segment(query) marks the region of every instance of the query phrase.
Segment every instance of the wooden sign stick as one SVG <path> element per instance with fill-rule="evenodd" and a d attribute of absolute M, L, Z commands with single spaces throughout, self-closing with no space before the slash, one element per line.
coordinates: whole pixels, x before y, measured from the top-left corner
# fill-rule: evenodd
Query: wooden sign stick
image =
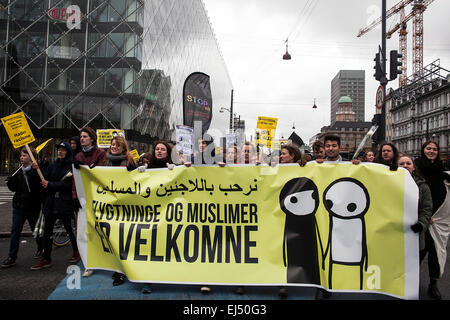
<path fill-rule="evenodd" d="M 32 162 L 37 164 L 37 163 L 34 157 L 28 144 L 25 145 L 25 146 L 32 161 Z M 38 166 L 37 171 L 41 179 L 41 181 L 44 181 L 45 179 L 39 167 Z"/>

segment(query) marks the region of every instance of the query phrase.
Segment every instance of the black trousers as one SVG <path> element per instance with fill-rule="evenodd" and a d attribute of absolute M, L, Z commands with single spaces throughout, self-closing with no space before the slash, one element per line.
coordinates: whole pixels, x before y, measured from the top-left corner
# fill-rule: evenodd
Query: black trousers
<path fill-rule="evenodd" d="M 427 230 L 425 234 L 425 249 L 420 251 L 420 261 L 421 263 L 428 253 L 428 261 L 429 277 L 433 279 L 439 279 L 440 277 L 440 268 L 437 255 L 436 249 L 434 243 L 434 241 L 431 236 L 428 230 Z"/>
<path fill-rule="evenodd" d="M 57 219 L 62 220 L 64 227 L 70 238 L 71 244 L 72 242 L 73 251 L 78 251 L 78 249 L 75 235 L 72 229 L 72 222 L 73 214 L 45 214 L 44 237 L 44 249 L 43 258 L 48 261 L 51 261 L 51 254 L 53 243 L 53 229 Z"/>

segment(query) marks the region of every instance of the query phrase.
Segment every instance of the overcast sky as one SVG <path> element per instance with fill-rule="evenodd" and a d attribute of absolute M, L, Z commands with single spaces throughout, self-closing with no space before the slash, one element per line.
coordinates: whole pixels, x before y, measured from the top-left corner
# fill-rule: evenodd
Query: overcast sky
<path fill-rule="evenodd" d="M 339 70 L 365 70 L 366 76 L 365 109 L 365 120 L 370 122 L 375 112 L 375 93 L 379 84 L 373 77 L 374 56 L 381 42 L 381 25 L 358 39 L 357 35 L 359 30 L 381 15 L 381 0 L 203 0 L 230 74 L 234 88 L 234 109 L 246 122 L 247 129 L 256 127 L 257 116 L 278 117 L 277 136 L 289 137 L 294 124 L 297 132 L 307 144 L 312 136 L 319 132 L 322 126 L 329 125 L 330 119 L 330 98 L 331 81 Z M 435 0 L 424 13 L 424 66 L 440 58 L 441 66 L 450 71 L 450 0 Z M 408 24 L 408 76 L 412 69 L 412 19 Z M 387 43 L 387 51 L 398 49 L 398 37 L 397 32 Z M 292 60 L 288 61 L 281 60 L 285 51 L 285 41 L 288 37 Z M 399 21 L 399 14 L 387 20 L 387 31 Z M 401 0 L 387 0 L 388 9 Z M 389 83 L 388 87 L 398 88 L 398 80 Z M 311 109 L 315 98 L 318 109 Z M 406 15 L 411 11 L 411 4 L 406 8 Z"/>

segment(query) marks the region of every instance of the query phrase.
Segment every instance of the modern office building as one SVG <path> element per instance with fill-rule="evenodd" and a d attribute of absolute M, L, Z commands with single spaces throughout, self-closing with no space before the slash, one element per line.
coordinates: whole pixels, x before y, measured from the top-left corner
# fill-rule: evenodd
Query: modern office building
<path fill-rule="evenodd" d="M 351 98 L 353 106 L 353 110 L 356 116 L 356 121 L 365 122 L 365 70 L 340 70 L 331 82 L 331 109 L 330 120 L 331 126 L 336 121 L 337 117 L 336 117 L 338 110 L 339 99 L 344 96 L 347 96 Z"/>
<path fill-rule="evenodd" d="M 25 113 L 38 143 L 49 138 L 57 140 L 67 139 L 76 134 L 84 125 L 97 129 L 124 129 L 129 143 L 140 153 L 148 150 L 151 143 L 158 138 L 171 139 L 176 124 L 183 124 L 183 86 L 187 77 L 194 72 L 201 72 L 209 75 L 213 103 L 211 127 L 225 131 L 228 126 L 227 115 L 218 112 L 221 107 L 230 105 L 232 84 L 202 0 L 74 0 L 70 1 L 60 0 L 32 1 L 24 0 L 6 0 L 1 2 L 0 11 L 0 117 L 21 111 Z M 8 173 L 18 167 L 16 155 L 4 130 L 0 128 L 0 173 Z"/>
<path fill-rule="evenodd" d="M 420 156 L 420 151 L 423 143 L 429 140 L 435 141 L 440 147 L 440 151 L 441 159 L 448 164 L 450 157 L 450 71 L 445 69 L 440 66 L 440 61 L 437 60 L 423 68 L 423 78 L 417 79 L 409 78 L 406 85 L 396 90 L 388 90 L 386 101 L 386 140 L 395 144 L 401 152 L 408 154 L 414 157 Z"/>

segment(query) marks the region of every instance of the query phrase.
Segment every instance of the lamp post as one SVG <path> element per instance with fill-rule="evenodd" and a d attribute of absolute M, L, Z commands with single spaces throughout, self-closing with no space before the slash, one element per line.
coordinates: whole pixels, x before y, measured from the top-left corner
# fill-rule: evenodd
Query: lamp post
<path fill-rule="evenodd" d="M 230 122 L 229 127 L 230 131 L 233 130 L 233 114 L 236 118 L 236 114 L 231 111 L 230 109 L 223 107 L 221 107 L 219 111 L 220 113 L 224 113 L 222 112 L 226 111 L 230 113 Z"/>

